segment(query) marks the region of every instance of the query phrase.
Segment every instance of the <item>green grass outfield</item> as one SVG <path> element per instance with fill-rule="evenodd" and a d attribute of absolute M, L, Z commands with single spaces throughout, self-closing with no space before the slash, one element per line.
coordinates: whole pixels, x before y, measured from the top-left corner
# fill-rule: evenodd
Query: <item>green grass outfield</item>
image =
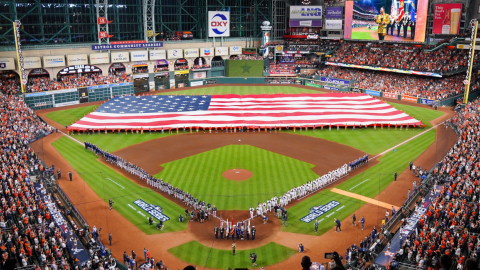
<path fill-rule="evenodd" d="M 312 170 L 314 165 L 249 145 L 229 145 L 178 160 L 163 164 L 164 170 L 155 177 L 164 179 L 175 186 L 189 192 L 194 196 L 214 205 L 220 210 L 247 210 L 251 207 L 256 207 L 259 202 L 263 202 L 275 196 L 282 194 L 288 190 L 318 177 Z M 245 169 L 250 171 L 254 174 L 250 179 L 241 181 L 226 180 L 222 175 L 223 172 L 231 169 Z"/>
<path fill-rule="evenodd" d="M 202 88 L 179 91 L 165 92 L 159 95 L 168 95 L 172 94 L 183 95 L 197 95 L 230 94 L 246 95 L 247 94 L 279 94 L 283 93 L 288 94 L 315 93 L 320 94 L 324 93 L 317 90 L 312 90 L 290 86 L 270 86 L 267 85 L 263 86 L 217 86 Z"/>
<path fill-rule="evenodd" d="M 206 266 L 205 267 L 217 269 L 251 268 L 252 264 L 248 254 L 255 252 L 257 255 L 257 265 L 255 269 L 278 263 L 295 254 L 297 251 L 281 245 L 272 242 L 258 248 L 246 250 L 236 250 L 236 255 L 232 256 L 232 250 L 228 250 L 212 249 L 204 246 L 195 241 L 193 241 L 167 250 L 176 257 L 193 265 L 200 267 Z M 237 241 L 237 248 L 241 247 L 242 241 Z"/>
<path fill-rule="evenodd" d="M 53 143 L 53 145 L 80 176 L 93 190 L 99 197 L 107 203 L 109 198 L 112 198 L 114 202 L 114 210 L 118 212 L 140 229 L 147 234 L 161 233 L 153 226 L 148 225 L 147 219 L 150 215 L 132 203 L 139 198 L 150 204 L 157 205 L 163 208 L 163 213 L 171 219 L 163 224 L 166 226 L 163 232 L 169 232 L 186 230 L 187 222 L 182 223 L 178 222 L 178 216 L 184 212 L 184 209 L 173 202 L 148 188 L 143 188 L 130 180 L 117 173 L 97 160 L 97 156 L 72 140 L 66 137 L 63 137 Z"/>
<path fill-rule="evenodd" d="M 71 123 L 73 123 L 89 113 L 92 112 L 95 107 L 100 106 L 98 105 L 92 105 L 88 106 L 82 107 L 77 108 L 61 110 L 52 112 L 46 114 L 47 117 L 63 126 L 71 125 Z"/>
<path fill-rule="evenodd" d="M 332 127 L 332 131 L 328 131 L 328 127 L 324 127 L 322 132 L 319 128 L 315 131 L 311 130 L 299 132 L 297 130 L 296 134 L 311 136 L 328 140 L 350 146 L 365 152 L 371 155 L 378 154 L 424 131 L 423 129 L 407 129 L 399 130 L 391 127 L 389 131 L 385 126 L 383 129 L 370 127 L 366 129 L 359 130 L 357 127 L 355 131 L 351 128 L 347 129 L 341 128 L 338 131 Z M 424 108 L 401 104 L 389 103 L 398 109 L 408 113 L 417 120 L 421 120 L 427 124 L 427 129 L 433 125 L 429 122 L 443 115 L 443 112 Z M 293 131 L 288 132 L 293 133 Z"/>

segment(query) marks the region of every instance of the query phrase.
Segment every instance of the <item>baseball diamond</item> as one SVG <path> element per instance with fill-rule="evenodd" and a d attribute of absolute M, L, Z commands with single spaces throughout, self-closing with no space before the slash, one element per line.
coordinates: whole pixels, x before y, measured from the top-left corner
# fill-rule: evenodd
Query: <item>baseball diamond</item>
<path fill-rule="evenodd" d="M 148 245 L 151 251 L 173 261 L 175 257 L 193 264 L 205 264 L 208 268 L 243 267 L 249 265 L 241 257 L 252 252 L 261 255 L 256 264 L 263 266 L 288 262 L 294 257 L 297 246 L 287 240 L 293 237 L 309 249 L 315 245 L 308 237 L 329 239 L 334 217 L 344 221 L 354 212 L 370 221 L 365 227 L 370 228 L 383 217 L 385 208 L 369 201 L 351 197 L 330 191 L 332 187 L 370 198 L 382 197 L 395 183 L 391 176 L 393 171 L 402 171 L 409 162 L 427 154 L 438 135 L 434 129 L 400 146 L 403 141 L 432 127 L 438 117 L 445 117 L 448 113 L 400 104 L 391 104 L 428 124 L 423 128 L 397 129 L 390 127 L 345 128 L 333 129 L 323 128 L 295 130 L 251 130 L 240 132 L 181 130 L 177 132 L 125 132 L 70 132 L 70 137 L 80 141 L 89 142 L 87 149 L 68 137 L 57 135 L 44 139 L 41 146 L 34 142 L 33 147 L 44 153 L 46 162 L 62 164 L 74 169 L 74 178 L 79 181 L 59 183 L 87 221 L 97 224 L 104 224 L 101 217 L 107 215 L 107 221 L 114 217 L 118 224 L 102 225 L 118 232 L 128 227 L 145 235 L 132 241 Z M 346 164 L 350 166 L 362 156 L 378 154 L 396 145 L 395 149 L 357 168 L 351 167 L 347 175 L 337 180 L 329 180 L 308 192 L 309 181 L 320 179 Z M 74 109 L 39 111 L 48 122 L 66 132 L 65 123 L 88 113 L 82 106 Z M 234 182 L 223 176 L 226 171 L 234 173 L 236 169 L 251 172 L 249 179 Z M 218 241 L 214 241 L 213 248 L 218 256 L 228 258 L 221 263 L 207 259 L 215 230 Z M 233 236 L 237 241 L 238 253 L 234 259 L 227 256 Z M 157 248 L 148 244 L 154 236 L 170 243 Z M 399 193 L 380 200 L 399 205 L 402 197 Z M 110 197 L 115 202 L 112 211 L 103 210 L 102 203 L 107 203 Z M 195 250 L 196 257 L 184 257 L 184 250 Z M 342 232 L 356 237 L 360 235 L 342 226 Z M 121 234 L 118 238 L 132 240 L 131 236 Z M 282 254 L 272 259 L 263 254 Z M 311 228 L 318 221 L 318 229 Z M 161 179 L 158 185 L 152 179 Z"/>

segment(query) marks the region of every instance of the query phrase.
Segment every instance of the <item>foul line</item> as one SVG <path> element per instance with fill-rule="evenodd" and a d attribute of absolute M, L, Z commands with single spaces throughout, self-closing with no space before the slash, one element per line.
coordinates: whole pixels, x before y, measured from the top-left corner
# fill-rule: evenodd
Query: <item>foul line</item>
<path fill-rule="evenodd" d="M 396 145 L 391 148 L 388 149 L 381 153 L 380 153 L 373 157 L 368 160 L 370 161 L 389 152 L 390 151 L 408 142 L 424 134 L 433 129 L 434 129 L 438 126 L 445 124 L 442 122 L 412 137 Z"/>
<path fill-rule="evenodd" d="M 105 178 L 107 179 L 119 186 L 123 189 L 126 189 L 124 187 L 113 180 L 109 178 Z"/>
<path fill-rule="evenodd" d="M 367 179 L 365 180 L 351 188 L 348 190 L 351 190 L 360 185 L 370 180 L 371 179 Z"/>
<path fill-rule="evenodd" d="M 342 195 L 356 199 L 384 208 L 388 209 L 392 209 L 392 205 L 395 209 L 399 209 L 399 207 L 394 205 L 383 202 L 364 196 L 354 193 L 342 190 L 335 188 L 334 187 L 331 191 L 336 193 Z"/>
<path fill-rule="evenodd" d="M 84 146 L 84 143 L 81 142 L 67 134 L 59 130 L 59 132 L 63 134 L 65 136 L 76 142 L 81 145 Z"/>

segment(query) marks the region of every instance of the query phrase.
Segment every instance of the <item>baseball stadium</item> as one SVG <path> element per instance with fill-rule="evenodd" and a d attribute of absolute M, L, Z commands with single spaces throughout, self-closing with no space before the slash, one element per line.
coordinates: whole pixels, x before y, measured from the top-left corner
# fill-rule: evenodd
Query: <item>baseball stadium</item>
<path fill-rule="evenodd" d="M 6 0 L 0 7 L 0 118 L 1 187 L 0 192 L 0 270 L 116 269 L 125 270 L 182 269 L 425 270 L 477 270 L 480 262 L 479 178 L 480 60 L 476 48 L 478 22 L 473 0 L 446 1 L 432 0 L 214 0 L 201 1 L 135 0 L 31 1 Z"/>

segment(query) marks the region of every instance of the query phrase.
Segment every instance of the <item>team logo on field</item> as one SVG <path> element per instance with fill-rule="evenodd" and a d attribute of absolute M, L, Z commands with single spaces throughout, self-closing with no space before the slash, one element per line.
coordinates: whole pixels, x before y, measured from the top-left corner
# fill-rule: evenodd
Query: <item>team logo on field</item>
<path fill-rule="evenodd" d="M 133 202 L 133 203 L 149 214 L 153 217 L 160 221 L 161 220 L 164 222 L 170 220 L 170 218 L 164 214 L 162 213 L 163 209 L 163 208 L 157 205 L 149 204 L 144 201 L 140 199 L 137 200 Z"/>
<path fill-rule="evenodd" d="M 333 201 L 331 201 L 325 205 L 320 205 L 311 207 L 309 211 L 309 214 L 300 219 L 300 220 L 304 222 L 309 223 L 314 220 L 327 213 L 328 212 L 341 204 L 340 202 L 332 200 Z"/>

